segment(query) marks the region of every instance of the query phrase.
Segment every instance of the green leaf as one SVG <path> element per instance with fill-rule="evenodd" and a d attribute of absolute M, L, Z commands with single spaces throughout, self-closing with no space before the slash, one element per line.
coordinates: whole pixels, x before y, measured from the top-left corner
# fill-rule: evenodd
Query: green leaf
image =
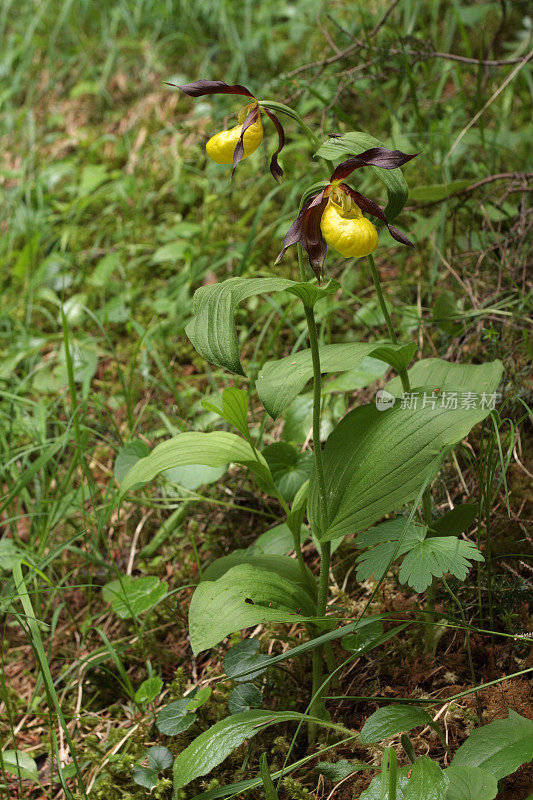
<path fill-rule="evenodd" d="M 166 596 L 168 587 L 166 582 L 160 582 L 156 576 L 148 576 L 137 578 L 125 575 L 108 583 L 102 589 L 104 601 L 111 603 L 113 610 L 123 619 L 137 617 L 160 602 Z"/>
<path fill-rule="evenodd" d="M 470 561 L 484 561 L 484 558 L 477 548 L 474 543 L 450 536 L 426 538 L 413 546 L 405 557 L 399 571 L 399 578 L 401 583 L 407 583 L 418 593 L 423 592 L 431 584 L 433 577 L 441 577 L 447 573 L 451 573 L 461 581 L 465 579 L 471 566 Z"/>
<path fill-rule="evenodd" d="M 170 468 L 162 473 L 165 478 L 172 483 L 193 492 L 201 486 L 210 484 L 219 480 L 227 471 L 228 465 L 219 467 L 213 467 L 202 465 L 190 465 Z"/>
<path fill-rule="evenodd" d="M 114 476 L 117 483 L 121 483 L 129 471 L 139 460 L 144 458 L 149 455 L 149 448 L 145 442 L 139 439 L 136 439 L 129 442 L 118 451 L 116 458 L 114 468 Z"/>
<path fill-rule="evenodd" d="M 462 325 L 460 319 L 461 312 L 455 295 L 449 290 L 443 290 L 435 301 L 433 309 L 433 319 L 435 324 L 446 333 L 451 336 L 457 335 L 462 329 Z"/>
<path fill-rule="evenodd" d="M 136 767 L 133 772 L 133 780 L 137 785 L 150 790 L 156 787 L 158 783 L 157 772 L 152 769 L 144 767 Z"/>
<path fill-rule="evenodd" d="M 360 800 L 390 800 L 388 789 L 382 790 L 382 776 L 380 775 L 373 778 L 369 787 L 360 796 Z M 411 768 L 407 766 L 397 769 L 397 778 L 396 795 L 395 800 L 405 800 L 405 791 L 409 780 L 407 776 Z"/>
<path fill-rule="evenodd" d="M 151 768 L 157 771 L 162 771 L 172 766 L 174 758 L 171 752 L 165 746 L 155 746 L 148 749 L 146 754 Z"/>
<path fill-rule="evenodd" d="M 435 474 L 445 451 L 462 440 L 474 426 L 491 412 L 486 408 L 449 409 L 440 407 L 437 400 L 433 409 L 429 403 L 425 408 L 404 408 L 398 402 L 392 407 L 380 412 L 374 405 L 360 406 L 345 416 L 328 439 L 323 452 L 323 459 L 328 501 L 328 514 L 326 531 L 320 531 L 319 496 L 315 473 L 311 475 L 308 514 L 313 530 L 322 542 L 366 528 L 388 513 L 397 509 L 415 498 L 426 481 Z"/>
<path fill-rule="evenodd" d="M 263 752 L 260 757 L 260 772 L 263 785 L 265 792 L 265 800 L 279 800 L 278 795 L 273 783 L 271 774 L 270 773 L 267 760 L 266 753 Z"/>
<path fill-rule="evenodd" d="M 533 721 L 521 716 L 510 709 L 507 719 L 499 719 L 472 731 L 467 740 L 457 751 L 450 766 L 457 767 L 470 766 L 479 767 L 490 773 L 498 780 L 514 772 L 523 764 L 533 759 Z"/>
<path fill-rule="evenodd" d="M 0 571 L 11 571 L 14 564 L 19 562 L 26 557 L 25 552 L 14 543 L 12 539 L 4 537 L 5 538 L 0 539 Z"/>
<path fill-rule="evenodd" d="M 254 543 L 247 548 L 246 552 L 250 555 L 286 555 L 289 551 L 293 549 L 293 537 L 289 526 L 285 523 L 281 523 L 266 531 L 257 538 Z M 0 566 L 1 564 L 1 553 L 0 555 Z"/>
<path fill-rule="evenodd" d="M 156 699 L 161 691 L 163 684 L 162 678 L 155 676 L 144 680 L 135 693 L 134 698 L 135 702 L 140 703 L 149 703 Z"/>
<path fill-rule="evenodd" d="M 331 279 L 319 287 L 316 283 L 306 282 L 297 283 L 287 289 L 288 292 L 296 296 L 302 301 L 303 305 L 309 308 L 313 308 L 317 302 L 333 294 L 342 289 L 341 285 L 335 280 Z"/>
<path fill-rule="evenodd" d="M 333 782 L 337 782 L 362 769 L 366 769 L 369 767 L 365 764 L 355 764 L 345 759 L 342 759 L 336 762 L 319 762 L 316 766 L 314 770 L 317 774 L 322 775 L 329 780 Z"/>
<path fill-rule="evenodd" d="M 185 786 L 193 780 L 208 773 L 225 759 L 237 747 L 246 740 L 251 738 L 272 725 L 290 721 L 318 722 L 314 718 L 295 712 L 273 712 L 265 710 L 254 710 L 231 716 L 218 722 L 200 735 L 183 751 L 176 758 L 174 762 L 174 791 L 176 796 L 177 790 Z"/>
<path fill-rule="evenodd" d="M 234 680 L 247 682 L 255 679 L 264 673 L 270 660 L 269 656 L 259 653 L 260 644 L 259 640 L 254 638 L 248 638 L 233 646 L 226 654 L 223 660 L 224 669 L 228 678 L 234 678 Z M 244 678 L 234 677 L 248 670 L 248 674 Z"/>
<path fill-rule="evenodd" d="M 276 573 L 250 564 L 242 564 L 232 568 L 216 581 L 204 581 L 196 588 L 191 601 L 189 613 L 189 628 L 191 645 L 194 655 L 217 644 L 232 632 L 267 622 L 296 622 L 315 615 L 315 605 L 308 592 L 299 585 Z"/>
<path fill-rule="evenodd" d="M 358 565 L 356 577 L 359 582 L 367 580 L 373 576 L 375 581 L 379 581 L 386 573 L 390 566 L 391 562 L 400 557 L 412 547 L 416 545 L 425 534 L 426 527 L 414 522 L 407 524 L 407 520 L 400 517 L 378 525 L 359 535 L 356 539 L 357 546 L 369 548 L 366 552 L 357 557 L 356 561 Z"/>
<path fill-rule="evenodd" d="M 28 754 L 20 750 L 11 749 L 0 752 L 0 760 L 3 766 L 6 771 L 23 779 L 29 779 L 34 781 L 38 781 L 38 772 L 35 760 Z"/>
<path fill-rule="evenodd" d="M 444 536 L 457 536 L 466 531 L 473 523 L 477 513 L 477 505 L 465 503 L 457 506 L 453 509 L 432 522 L 431 526 L 437 535 Z"/>
<path fill-rule="evenodd" d="M 190 701 L 190 696 L 173 702 L 164 707 L 158 714 L 156 720 L 156 725 L 161 734 L 172 736 L 182 733 L 189 729 L 194 723 L 196 719 L 196 715 L 188 710 L 188 705 Z"/>
<path fill-rule="evenodd" d="M 255 708 L 260 708 L 262 699 L 260 689 L 252 683 L 241 683 L 233 689 L 228 700 L 228 707 L 229 713 L 233 715 L 239 713 L 245 712 Z"/>
<path fill-rule="evenodd" d="M 248 393 L 241 389 L 235 387 L 231 387 L 226 389 L 222 392 L 221 407 L 214 403 L 207 401 L 202 401 L 202 404 L 205 409 L 216 413 L 236 428 L 249 440 L 248 418 L 249 398 Z"/>
<path fill-rule="evenodd" d="M 351 155 L 358 155 L 368 149 L 384 146 L 380 141 L 362 131 L 350 131 L 337 138 L 331 138 L 323 143 L 315 155 L 330 160 L 344 159 Z M 386 186 L 388 202 L 384 212 L 390 222 L 399 214 L 406 202 L 409 192 L 407 185 L 402 173 L 401 169 L 387 170 L 375 167 L 371 167 L 375 175 Z"/>
<path fill-rule="evenodd" d="M 183 260 L 190 249 L 190 244 L 183 240 L 175 240 L 177 241 L 170 242 L 158 248 L 152 256 L 152 263 L 155 264 L 163 263 L 171 261 Z"/>
<path fill-rule="evenodd" d="M 256 382 L 257 391 L 262 402 L 269 414 L 275 419 L 303 389 L 307 383 L 313 376 L 313 370 L 311 350 L 306 349 L 276 361 L 268 361 L 263 367 Z M 351 343 L 325 345 L 320 348 L 321 373 L 339 372 L 352 370 L 368 356 L 389 364 L 397 369 L 406 367 L 410 361 L 416 348 L 415 344 L 394 345 L 386 343 L 368 344 L 355 342 Z"/>
<path fill-rule="evenodd" d="M 361 629 L 360 631 L 353 634 L 349 634 L 341 639 L 341 646 L 347 651 L 356 654 L 364 651 L 366 652 L 373 643 L 377 643 L 380 639 L 383 633 L 383 624 L 378 620 Z"/>
<path fill-rule="evenodd" d="M 498 360 L 477 365 L 452 363 L 436 358 L 431 358 L 417 361 L 408 372 L 412 387 L 423 386 L 449 391 L 466 391 L 489 394 L 495 393 L 500 383 L 503 371 L 503 363 Z M 403 391 L 400 378 L 396 377 L 387 383 L 386 390 L 400 397 Z"/>
<path fill-rule="evenodd" d="M 287 516 L 287 524 L 292 533 L 300 539 L 302 525 L 307 508 L 307 504 L 309 489 L 309 481 L 306 481 L 300 488 L 297 493 L 292 504 L 290 512 Z"/>
<path fill-rule="evenodd" d="M 173 468 L 199 464 L 211 467 L 222 467 L 231 462 L 239 463 L 247 467 L 264 481 L 268 483 L 271 478 L 268 466 L 263 457 L 255 452 L 249 443 L 236 434 L 221 431 L 209 432 L 185 432 L 157 445 L 150 454 L 136 463 L 128 472 L 121 485 L 120 497 L 136 485 L 150 481 L 163 471 Z"/>
<path fill-rule="evenodd" d="M 407 732 L 416 727 L 423 726 L 429 726 L 435 729 L 435 724 L 429 714 L 422 708 L 412 705 L 403 705 L 398 704 L 381 708 L 372 714 L 365 723 L 360 734 L 361 742 L 365 744 L 375 743 L 400 733 Z"/>
<path fill-rule="evenodd" d="M 289 557 L 272 554 L 251 554 L 245 551 L 238 551 L 217 559 L 204 570 L 201 581 L 217 581 L 233 568 L 242 565 L 248 565 L 263 570 L 272 571 L 287 580 L 306 589 L 312 600 L 316 589 L 316 582 L 310 570 L 307 570 L 307 583 L 304 582 L 301 570 L 297 560 Z"/>
<path fill-rule="evenodd" d="M 498 787 L 496 778 L 488 772 L 478 767 L 466 766 L 450 766 L 444 773 L 448 781 L 448 788 L 446 796 L 446 800 L 494 800 L 498 793 Z"/>
<path fill-rule="evenodd" d="M 222 282 L 200 287 L 195 293 L 193 299 L 193 310 L 194 318 L 186 325 L 186 333 L 196 350 L 208 361 L 239 375 L 245 375 L 240 359 L 237 335 L 235 327 L 234 314 L 238 305 L 246 299 L 254 295 L 285 290 L 295 285 L 293 281 L 280 278 L 262 278 L 248 279 L 236 277 Z"/>
<path fill-rule="evenodd" d="M 388 369 L 388 364 L 372 357 L 366 357 L 361 363 L 358 368 L 350 370 L 328 382 L 323 385 L 323 393 L 341 392 L 352 391 L 365 387 L 382 377 Z"/>
<path fill-rule="evenodd" d="M 201 707 L 208 701 L 212 694 L 212 687 L 208 686 L 195 691 L 190 697 L 187 707 L 188 711 L 194 711 Z"/>
<path fill-rule="evenodd" d="M 308 451 L 300 452 L 286 442 L 277 442 L 263 449 L 262 454 L 269 466 L 274 482 L 284 499 L 288 502 L 292 502 L 300 488 L 308 481 L 314 466 L 313 454 Z"/>
<path fill-rule="evenodd" d="M 437 763 L 427 756 L 424 756 L 416 760 L 412 768 L 411 775 L 407 785 L 404 790 L 404 800 L 446 800 L 447 782 L 444 774 Z"/>
<path fill-rule="evenodd" d="M 425 202 L 429 203 L 443 200 L 455 193 L 461 191 L 473 183 L 472 179 L 460 179 L 446 183 L 425 185 L 411 188 L 409 196 L 410 201 L 417 202 Z"/>

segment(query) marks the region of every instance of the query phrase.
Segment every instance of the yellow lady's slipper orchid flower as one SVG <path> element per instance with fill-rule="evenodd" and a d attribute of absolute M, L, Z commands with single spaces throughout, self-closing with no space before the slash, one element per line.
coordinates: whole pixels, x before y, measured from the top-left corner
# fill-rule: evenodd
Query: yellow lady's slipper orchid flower
<path fill-rule="evenodd" d="M 179 89 L 189 96 L 196 97 L 212 94 L 235 94 L 252 98 L 253 102 L 241 110 L 238 120 L 239 124 L 228 130 L 221 131 L 209 139 L 206 146 L 207 154 L 218 164 L 233 164 L 232 177 L 238 163 L 256 150 L 263 139 L 263 130 L 260 113 L 264 111 L 276 128 L 278 135 L 278 147 L 270 159 L 270 170 L 275 179 L 282 178 L 283 172 L 277 161 L 277 157 L 284 145 L 285 140 L 283 128 L 277 116 L 263 105 L 260 110 L 259 102 L 247 88 L 241 85 L 229 85 L 222 81 L 213 81 L 199 80 L 189 84 L 177 86 Z"/>
<path fill-rule="evenodd" d="M 369 165 L 386 169 L 396 169 L 416 156 L 377 146 L 339 164 L 331 176 L 329 184 L 320 192 L 307 200 L 286 234 L 283 248 L 276 260 L 277 264 L 290 246 L 300 243 L 307 252 L 310 264 L 319 281 L 323 276 L 323 267 L 328 244 L 346 258 L 353 257 L 359 258 L 372 253 L 378 245 L 378 233 L 373 223 L 362 215 L 364 211 L 376 217 L 384 223 L 395 240 L 403 244 L 413 246 L 408 238 L 389 223 L 382 209 L 375 202 L 356 191 L 341 181 L 356 169 Z"/>
<path fill-rule="evenodd" d="M 232 164 L 235 150 L 241 136 L 243 125 L 242 123 L 230 129 L 221 131 L 210 138 L 206 145 L 206 150 L 209 157 L 217 163 L 222 164 Z M 263 138 L 263 130 L 260 115 L 257 120 L 246 129 L 243 135 L 243 142 L 244 152 L 242 158 L 246 158 L 258 148 Z"/>
<path fill-rule="evenodd" d="M 370 220 L 364 217 L 359 207 L 354 202 L 352 207 L 347 209 L 333 200 L 331 196 L 322 215 L 320 223 L 321 232 L 327 244 L 345 258 L 355 257 L 360 258 L 370 254 L 378 247 L 378 233 L 376 228 Z"/>

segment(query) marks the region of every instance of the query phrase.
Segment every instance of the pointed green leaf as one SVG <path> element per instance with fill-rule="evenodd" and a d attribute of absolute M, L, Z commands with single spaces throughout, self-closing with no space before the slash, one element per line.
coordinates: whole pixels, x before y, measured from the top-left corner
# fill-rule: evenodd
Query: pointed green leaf
<path fill-rule="evenodd" d="M 268 413 L 275 419 L 303 389 L 307 383 L 313 376 L 313 369 L 311 352 L 308 348 L 277 361 L 269 361 L 264 365 L 256 382 L 256 387 L 260 398 Z M 386 343 L 369 344 L 352 343 L 324 345 L 320 349 L 321 373 L 340 372 L 352 370 L 368 356 L 387 363 L 397 369 L 406 367 L 410 361 L 416 348 L 414 344 L 395 345 Z"/>
<path fill-rule="evenodd" d="M 176 758 L 174 764 L 174 792 L 177 797 L 177 790 L 185 786 L 193 780 L 208 773 L 225 759 L 237 747 L 246 740 L 251 738 L 272 725 L 290 721 L 304 721 L 308 723 L 315 720 L 311 717 L 295 712 L 273 712 L 265 710 L 253 710 L 231 716 L 218 722 L 200 735 L 183 751 Z M 318 724 L 324 724 L 321 720 Z"/>
<path fill-rule="evenodd" d="M 307 570 L 307 582 L 305 583 L 297 560 L 283 555 L 269 554 L 252 554 L 242 550 L 217 559 L 203 571 L 202 581 L 217 581 L 231 569 L 236 566 L 243 565 L 251 565 L 263 570 L 268 570 L 276 573 L 290 582 L 300 585 L 308 591 L 313 598 L 316 588 L 316 582 L 311 571 Z"/>
<path fill-rule="evenodd" d="M 351 155 L 358 155 L 368 149 L 384 146 L 379 140 L 361 131 L 350 131 L 337 138 L 330 138 L 323 143 L 315 155 L 330 160 L 344 160 Z M 386 170 L 375 167 L 371 167 L 377 177 L 386 186 L 388 202 L 384 212 L 390 222 L 399 214 L 406 202 L 409 192 L 406 182 L 400 169 Z"/>
<path fill-rule="evenodd" d="M 246 299 L 254 295 L 272 292 L 279 292 L 294 286 L 295 282 L 280 278 L 260 278 L 248 279 L 236 277 L 222 282 L 200 287 L 194 294 L 193 303 L 194 318 L 186 325 L 186 333 L 196 350 L 208 361 L 239 375 L 245 375 L 240 358 L 234 315 L 237 306 Z"/>
<path fill-rule="evenodd" d="M 498 360 L 477 365 L 453 363 L 437 358 L 430 358 L 417 361 L 408 372 L 412 387 L 424 386 L 441 390 L 462 392 L 469 391 L 489 395 L 495 393 L 501 381 L 503 370 L 503 363 Z M 397 396 L 401 396 L 403 391 L 400 378 L 396 377 L 387 383 L 386 390 Z M 459 397 L 459 406 L 461 401 Z"/>
<path fill-rule="evenodd" d="M 306 512 L 309 489 L 309 481 L 306 481 L 300 488 L 297 493 L 292 504 L 290 512 L 287 516 L 287 524 L 292 533 L 298 537 L 300 537 L 304 518 Z"/>
<path fill-rule="evenodd" d="M 308 451 L 301 452 L 286 442 L 277 442 L 264 449 L 262 453 L 269 466 L 274 482 L 284 499 L 288 502 L 292 502 L 302 485 L 307 482 L 314 467 L 314 461 L 313 454 Z"/>
<path fill-rule="evenodd" d="M 197 587 L 192 598 L 189 613 L 189 630 L 192 649 L 195 655 L 217 644 L 233 632 L 265 622 L 291 622 L 304 621 L 315 614 L 315 605 L 308 591 L 296 583 L 274 572 L 247 564 L 242 564 L 232 568 L 216 581 L 204 581 Z"/>
<path fill-rule="evenodd" d="M 416 760 L 412 768 L 411 775 L 403 793 L 404 800 L 446 800 L 447 786 L 447 782 L 444 774 L 437 763 L 427 756 L 424 756 Z"/>
<path fill-rule="evenodd" d="M 172 468 L 198 464 L 213 467 L 221 467 L 233 462 L 244 465 L 266 482 L 271 480 L 269 468 L 263 457 L 255 452 L 249 443 L 236 434 L 221 431 L 209 432 L 185 432 L 157 445 L 151 453 L 137 462 L 126 475 L 121 486 L 120 497 L 133 487 L 151 480 L 164 471 Z"/>
<path fill-rule="evenodd" d="M 249 396 L 246 391 L 235 387 L 231 387 L 223 390 L 221 401 L 222 405 L 221 409 L 215 402 L 206 401 L 202 401 L 203 407 L 216 413 L 236 428 L 249 440 L 248 419 Z"/>
<path fill-rule="evenodd" d="M 135 702 L 140 703 L 149 703 L 156 699 L 160 692 L 163 686 L 163 680 L 158 676 L 154 676 L 143 681 L 135 693 L 134 698 Z"/>
<path fill-rule="evenodd" d="M 523 764 L 533 760 L 533 721 L 521 716 L 511 709 L 506 719 L 499 719 L 472 731 L 468 739 L 457 751 L 452 762 L 452 767 L 473 766 L 480 767 L 491 774 L 498 780 L 511 774 Z"/>
<path fill-rule="evenodd" d="M 466 766 L 450 766 L 444 773 L 448 781 L 448 788 L 446 796 L 446 800 L 494 800 L 498 793 L 498 786 L 496 778 L 488 772 L 478 767 Z"/>
<path fill-rule="evenodd" d="M 318 301 L 335 293 L 341 289 L 341 285 L 337 281 L 332 279 L 320 286 L 316 283 L 304 282 L 297 283 L 287 289 L 288 292 L 299 298 L 306 307 L 313 308 Z"/>
<path fill-rule="evenodd" d="M 28 754 L 20 750 L 10 749 L 0 752 L 0 762 L 6 771 L 23 779 L 29 779 L 34 781 L 38 781 L 38 772 L 35 760 Z"/>
<path fill-rule="evenodd" d="M 407 732 L 416 727 L 427 726 L 435 727 L 432 718 L 425 710 L 416 706 L 399 704 L 380 708 L 369 717 L 361 730 L 361 743 L 368 744 L 378 742 L 402 732 Z"/>
<path fill-rule="evenodd" d="M 462 440 L 474 426 L 490 413 L 489 409 L 480 407 L 480 400 L 476 398 L 475 408 L 451 409 L 439 406 L 439 399 L 423 407 L 409 408 L 398 402 L 386 410 L 380 411 L 373 405 L 360 406 L 344 417 L 328 439 L 323 452 L 323 457 L 328 503 L 327 529 L 320 532 L 319 497 L 315 474 L 311 475 L 308 514 L 312 527 L 322 542 L 364 529 L 415 498 L 426 480 L 436 473 L 444 451 Z"/>
<path fill-rule="evenodd" d="M 477 505 L 472 503 L 466 503 L 457 506 L 453 509 L 432 522 L 431 527 L 436 534 L 442 536 L 457 536 L 466 531 L 473 523 L 477 513 Z"/>

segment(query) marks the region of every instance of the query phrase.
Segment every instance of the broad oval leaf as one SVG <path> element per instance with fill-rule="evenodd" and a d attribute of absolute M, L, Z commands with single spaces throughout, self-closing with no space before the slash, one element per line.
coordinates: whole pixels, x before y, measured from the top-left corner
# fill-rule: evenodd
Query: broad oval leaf
<path fill-rule="evenodd" d="M 266 710 L 253 710 L 231 716 L 218 722 L 206 731 L 199 735 L 188 747 L 177 756 L 174 762 L 174 788 L 175 792 L 197 778 L 206 774 L 223 761 L 239 745 L 272 725 L 290 721 L 314 721 L 324 725 L 324 721 L 318 721 L 311 717 L 295 712 L 273 712 Z"/>
<path fill-rule="evenodd" d="M 435 726 L 431 717 L 424 709 L 417 706 L 403 704 L 384 707 L 379 709 L 368 718 L 363 727 L 360 734 L 361 742 L 365 744 L 374 743 L 403 732 L 407 732 L 418 726 Z"/>
<path fill-rule="evenodd" d="M 210 433 L 196 432 L 181 433 L 176 436 L 157 445 L 151 453 L 137 462 L 126 475 L 120 489 L 120 498 L 134 486 L 150 481 L 163 471 L 176 467 L 182 467 L 192 465 L 203 465 L 211 467 L 222 467 L 231 462 L 239 463 L 247 467 L 267 483 L 271 482 L 270 470 L 264 458 L 252 448 L 250 444 L 236 434 L 220 431 Z"/>
<path fill-rule="evenodd" d="M 217 581 L 231 569 L 240 565 L 248 565 L 263 570 L 274 572 L 283 578 L 305 589 L 313 600 L 316 595 L 316 581 L 311 571 L 306 567 L 307 581 L 304 581 L 300 566 L 297 560 L 283 555 L 271 554 L 255 554 L 242 551 L 233 553 L 217 559 L 203 571 L 202 581 Z"/>
<path fill-rule="evenodd" d="M 194 723 L 196 719 L 196 714 L 192 713 L 188 708 L 191 698 L 187 697 L 170 703 L 159 712 L 156 719 L 156 726 L 161 733 L 172 736 L 182 733 L 190 728 Z"/>
<path fill-rule="evenodd" d="M 153 746 L 147 750 L 146 755 L 151 768 L 158 771 L 167 769 L 173 765 L 174 758 L 171 752 L 165 746 Z"/>
<path fill-rule="evenodd" d="M 311 349 L 305 349 L 279 360 L 266 362 L 256 382 L 256 387 L 260 398 L 268 413 L 275 419 L 303 389 L 307 383 L 313 376 Z M 321 373 L 341 372 L 352 370 L 368 356 L 390 364 L 395 370 L 406 368 L 415 352 L 416 345 L 412 344 L 395 345 L 387 343 L 375 343 L 371 344 L 354 342 L 326 345 L 320 348 Z"/>
<path fill-rule="evenodd" d="M 477 767 L 467 766 L 450 766 L 444 773 L 448 781 L 448 787 L 446 796 L 446 800 L 494 800 L 498 793 L 498 786 L 496 778 L 491 774 L 483 769 Z"/>
<path fill-rule="evenodd" d="M 503 372 L 503 364 L 499 359 L 481 364 L 467 364 L 453 363 L 437 358 L 418 360 L 408 372 L 410 380 L 412 386 L 424 386 L 449 391 L 457 390 L 461 392 L 468 391 L 489 395 L 495 393 L 500 383 Z M 386 390 L 399 397 L 403 391 L 400 378 L 396 377 L 387 383 Z"/>
<path fill-rule="evenodd" d="M 202 401 L 203 407 L 216 413 L 240 431 L 245 438 L 249 439 L 248 420 L 249 396 L 246 391 L 235 387 L 225 388 L 222 393 L 221 398 L 221 408 L 217 403 L 209 401 Z"/>
<path fill-rule="evenodd" d="M 223 662 L 224 667 L 227 677 L 232 678 L 237 681 L 250 682 L 264 673 L 270 660 L 268 656 L 259 652 L 260 644 L 259 640 L 252 637 L 242 641 L 230 648 L 224 657 Z M 237 677 L 244 672 L 249 672 L 244 678 Z"/>
<path fill-rule="evenodd" d="M 384 146 L 379 140 L 362 131 L 350 131 L 337 138 L 331 138 L 324 142 L 315 155 L 331 160 L 344 159 L 350 155 L 358 155 L 368 149 Z M 386 170 L 375 167 L 371 167 L 377 177 L 386 187 L 388 199 L 385 213 L 390 223 L 398 215 L 404 206 L 409 193 L 407 184 L 400 169 Z"/>
<path fill-rule="evenodd" d="M 328 507 L 326 530 L 320 531 L 320 503 L 315 473 L 311 476 L 308 513 L 313 530 L 321 541 L 326 541 L 367 528 L 386 514 L 399 508 L 416 497 L 426 480 L 434 476 L 444 451 L 462 440 L 476 423 L 480 422 L 490 413 L 489 409 L 480 407 L 451 409 L 439 405 L 439 399 L 435 397 L 435 402 L 424 407 L 409 408 L 398 402 L 386 410 L 380 411 L 373 405 L 360 406 L 344 417 L 328 439 L 323 454 Z M 418 392 L 431 394 L 431 390 L 422 388 Z"/>
<path fill-rule="evenodd" d="M 233 632 L 265 622 L 303 622 L 316 613 L 315 605 L 309 593 L 299 585 L 274 572 L 247 564 L 242 564 L 232 568 L 216 581 L 202 581 L 194 592 L 189 609 L 189 628 L 191 645 L 194 655 L 217 644 Z"/>
<path fill-rule="evenodd" d="M 304 304 L 311 307 L 320 299 L 338 290 L 341 286 L 334 280 L 322 287 L 306 282 L 300 283 L 281 278 L 255 278 L 251 279 L 235 277 L 222 282 L 200 287 L 195 293 L 193 299 L 193 318 L 186 326 L 186 333 L 196 350 L 208 361 L 239 375 L 245 375 L 240 359 L 234 316 L 237 306 L 246 299 L 254 295 L 273 292 L 288 291 L 301 299 Z"/>
<path fill-rule="evenodd" d="M 18 776 L 23 779 L 29 779 L 34 781 L 38 781 L 38 771 L 36 762 L 30 755 L 21 750 L 11 749 L 0 752 L 0 761 L 5 771 Z"/>
<path fill-rule="evenodd" d="M 457 751 L 452 761 L 452 767 L 472 766 L 479 767 L 491 774 L 498 780 L 514 772 L 523 764 L 533 760 L 533 722 L 510 709 L 507 719 L 499 719 L 472 731 L 469 737 Z"/>
<path fill-rule="evenodd" d="M 163 680 L 158 676 L 154 676 L 143 681 L 135 693 L 134 698 L 135 702 L 140 703 L 149 703 L 156 699 L 160 692 L 163 686 Z"/>

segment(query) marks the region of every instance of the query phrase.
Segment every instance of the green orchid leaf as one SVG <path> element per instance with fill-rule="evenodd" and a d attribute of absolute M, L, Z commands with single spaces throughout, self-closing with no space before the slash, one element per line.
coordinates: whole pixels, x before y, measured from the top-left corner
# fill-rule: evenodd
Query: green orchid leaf
<path fill-rule="evenodd" d="M 120 498 L 134 486 L 153 480 L 158 474 L 173 468 L 194 465 L 204 465 L 210 467 L 224 467 L 231 462 L 239 463 L 247 467 L 267 484 L 271 483 L 270 471 L 264 458 L 253 449 L 250 444 L 237 435 L 229 432 L 217 431 L 209 433 L 195 432 L 185 432 L 157 445 L 149 455 L 139 460 L 127 473 L 121 485 Z"/>
<path fill-rule="evenodd" d="M 304 306 L 312 309 L 318 301 L 338 292 L 343 289 L 337 280 L 332 279 L 321 285 L 307 281 L 294 284 L 286 290 L 300 299 Z"/>
<path fill-rule="evenodd" d="M 294 546 L 292 533 L 287 523 L 281 523 L 266 531 L 257 538 L 245 551 L 250 555 L 286 555 Z"/>
<path fill-rule="evenodd" d="M 435 474 L 445 452 L 464 438 L 474 426 L 490 413 L 489 409 L 481 407 L 480 398 L 476 396 L 472 407 L 453 409 L 442 407 L 437 397 L 434 402 L 430 389 L 422 387 L 419 391 L 421 395 L 429 394 L 431 401 L 424 407 L 411 408 L 397 401 L 393 406 L 381 411 L 372 405 L 358 407 L 343 418 L 328 439 L 323 452 L 325 478 L 328 501 L 326 530 L 320 531 L 320 500 L 315 473 L 311 475 L 308 508 L 308 515 L 313 529 L 320 541 L 326 541 L 365 529 L 387 514 L 398 509 L 416 497 L 424 483 Z"/>
<path fill-rule="evenodd" d="M 185 786 L 193 780 L 208 773 L 225 759 L 243 742 L 264 731 L 267 727 L 286 722 L 295 721 L 308 723 L 312 722 L 330 728 L 331 724 L 297 712 L 274 712 L 259 709 L 236 714 L 218 722 L 200 735 L 183 751 L 174 760 L 174 792 Z M 253 780 L 246 785 L 254 785 Z"/>
<path fill-rule="evenodd" d="M 508 717 L 504 719 L 499 719 L 472 731 L 466 741 L 459 747 L 452 761 L 451 767 L 461 767 L 468 766 L 481 768 L 499 780 L 515 772 L 522 764 L 527 763 L 533 759 L 533 722 L 510 709 Z"/>
<path fill-rule="evenodd" d="M 330 160 L 343 160 L 352 155 L 359 155 L 367 149 L 385 146 L 379 140 L 361 131 L 350 131 L 339 137 L 328 138 L 314 155 Z M 371 167 L 377 177 L 385 186 L 387 192 L 388 200 L 385 210 L 385 214 L 390 223 L 400 213 L 406 202 L 409 194 L 408 187 L 400 168 L 389 170 L 376 167 Z"/>
<path fill-rule="evenodd" d="M 491 395 L 496 392 L 500 384 L 503 372 L 503 363 L 498 360 L 477 365 L 453 363 L 437 358 L 430 358 L 417 361 L 408 372 L 411 386 L 425 386 L 433 389 L 437 388 L 441 391 L 475 392 L 481 395 Z M 386 389 L 396 396 L 401 396 L 403 391 L 400 378 L 396 377 L 387 383 Z M 459 395 L 458 405 L 461 405 L 462 399 Z"/>
<path fill-rule="evenodd" d="M 446 796 L 446 800 L 494 800 L 498 793 L 498 784 L 496 778 L 488 772 L 478 767 L 466 766 L 450 766 L 443 772 L 448 781 L 448 787 Z"/>
<path fill-rule="evenodd" d="M 251 564 L 241 564 L 231 568 L 217 581 L 202 581 L 194 592 L 189 609 L 189 630 L 192 649 L 195 655 L 216 645 L 233 632 L 267 622 L 304 622 L 316 613 L 315 604 L 308 591 L 298 584 L 276 573 Z"/>
<path fill-rule="evenodd" d="M 313 369 L 311 352 L 308 348 L 280 360 L 266 362 L 261 371 L 256 382 L 256 386 L 260 399 L 270 415 L 276 419 L 291 402 L 298 395 L 313 376 Z M 386 343 L 367 344 L 363 343 L 328 344 L 320 348 L 321 373 L 341 372 L 352 370 L 368 356 L 389 364 L 396 370 L 406 368 L 415 352 L 416 344 L 395 345 Z"/>
<path fill-rule="evenodd" d="M 309 490 L 309 481 L 306 481 L 300 488 L 296 494 L 293 501 L 290 512 L 287 516 L 287 524 L 293 535 L 297 536 L 299 541 L 300 541 L 302 527 L 305 514 L 307 509 L 307 505 Z"/>
<path fill-rule="evenodd" d="M 233 568 L 242 565 L 247 565 L 274 572 L 283 578 L 304 588 L 309 592 L 312 599 L 316 591 L 316 582 L 311 571 L 307 569 L 307 582 L 304 582 L 300 566 L 295 559 L 283 555 L 269 554 L 251 554 L 244 551 L 232 553 L 216 560 L 205 569 L 202 576 L 202 581 L 217 581 Z"/>
<path fill-rule="evenodd" d="M 217 404 L 209 401 L 202 401 L 202 406 L 206 409 L 216 413 L 236 428 L 249 440 L 250 436 L 248 426 L 248 419 L 249 397 L 246 391 L 235 387 L 231 387 L 224 390 L 221 397 L 221 408 Z"/>

